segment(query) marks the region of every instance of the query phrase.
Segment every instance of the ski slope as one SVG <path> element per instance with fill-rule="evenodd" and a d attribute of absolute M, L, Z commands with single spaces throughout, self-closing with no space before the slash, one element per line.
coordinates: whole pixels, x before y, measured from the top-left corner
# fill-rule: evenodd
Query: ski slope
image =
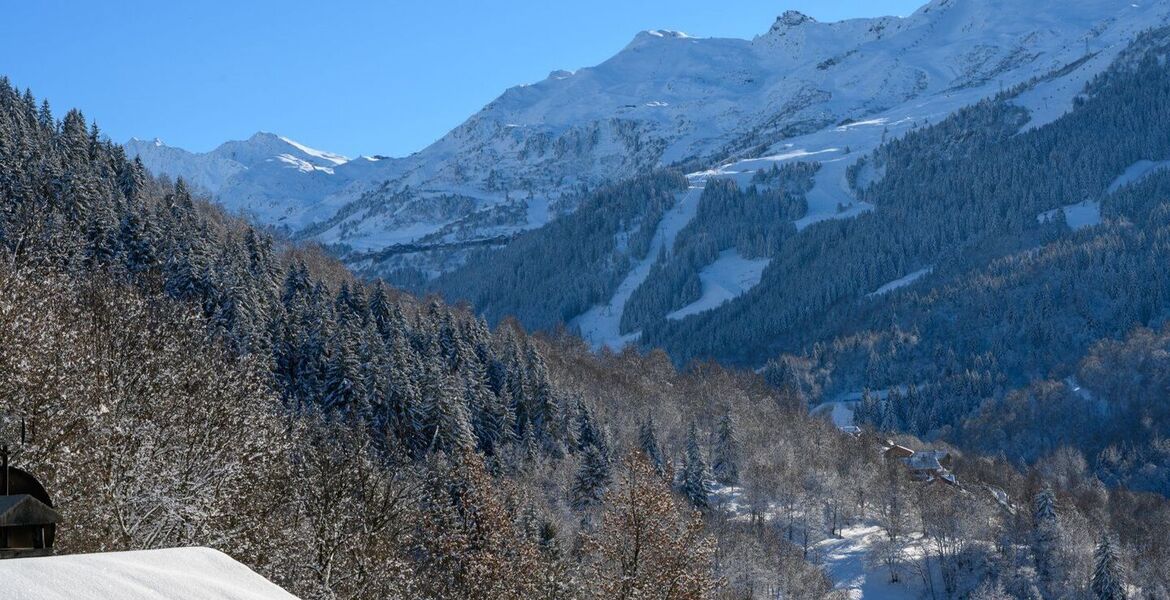
<path fill-rule="evenodd" d="M 1038 222 L 1043 223 L 1051 221 L 1057 214 L 1063 212 L 1066 222 L 1071 229 L 1078 230 L 1099 225 L 1101 221 L 1100 202 L 1087 200 L 1082 202 L 1047 211 L 1038 215 Z"/>
<path fill-rule="evenodd" d="M 933 267 L 926 267 L 884 284 L 874 291 L 868 294 L 867 297 L 875 297 L 884 295 L 896 290 L 910 285 L 922 277 L 929 274 L 933 271 Z"/>
<path fill-rule="evenodd" d="M 638 332 L 622 335 L 620 331 L 620 324 L 626 303 L 634 291 L 646 280 L 653 265 L 663 248 L 672 248 L 679 233 L 695 216 L 706 179 L 699 177 L 691 178 L 689 190 L 680 195 L 677 204 L 663 216 L 650 243 L 650 248 L 645 257 L 636 262 L 607 303 L 593 307 L 570 322 L 569 327 L 576 330 L 595 349 L 607 347 L 616 351 L 638 339 Z"/>
<path fill-rule="evenodd" d="M 1170 160 L 1158 161 L 1143 160 L 1137 162 L 1129 167 L 1115 180 L 1111 184 L 1107 190 L 1108 195 L 1114 193 L 1126 186 L 1138 183 L 1147 177 L 1159 171 L 1170 167 Z"/>
<path fill-rule="evenodd" d="M 209 548 L 176 548 L 170 549 L 0 560 L 0 598 L 17 600 L 297 600 L 294 596 L 223 553 Z"/>
<path fill-rule="evenodd" d="M 722 251 L 716 261 L 700 270 L 699 275 L 702 286 L 701 297 L 694 302 L 667 315 L 668 319 L 677 320 L 715 308 L 741 295 L 759 283 L 764 269 L 770 263 L 770 259 L 749 259 L 742 257 L 735 248 Z"/>

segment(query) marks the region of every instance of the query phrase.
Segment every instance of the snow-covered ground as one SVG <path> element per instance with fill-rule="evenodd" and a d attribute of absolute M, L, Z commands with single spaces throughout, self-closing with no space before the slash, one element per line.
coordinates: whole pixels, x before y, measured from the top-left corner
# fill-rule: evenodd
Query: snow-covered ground
<path fill-rule="evenodd" d="M 820 404 L 810 412 L 815 415 L 822 415 L 828 417 L 835 426 L 840 427 L 856 426 L 854 419 L 854 410 L 859 400 L 855 400 L 843 400 L 831 401 Z"/>
<path fill-rule="evenodd" d="M 1084 201 L 1043 212 L 1036 217 L 1041 224 L 1052 220 L 1059 212 L 1063 212 L 1066 222 L 1071 229 L 1077 230 L 1100 225 L 1102 220 L 1100 202 L 1096 200 L 1084 200 Z M 1155 173 L 1170 167 L 1170 160 L 1161 161 L 1141 160 L 1130 166 L 1112 182 L 1105 192 L 1109 194 L 1113 194 L 1125 187 L 1139 183 L 1144 179 Z"/>
<path fill-rule="evenodd" d="M 871 552 L 876 544 L 881 541 L 883 534 L 880 528 L 873 525 L 861 524 L 844 528 L 840 533 L 841 537 L 822 541 L 814 547 L 821 564 L 834 583 L 836 589 L 844 591 L 851 600 L 907 600 L 919 598 L 922 592 L 921 586 L 903 568 L 901 582 L 891 584 L 888 569 L 873 560 Z M 921 559 L 922 553 L 916 543 L 910 542 L 902 552 L 902 561 L 907 562 Z"/>
<path fill-rule="evenodd" d="M 1074 98 L 1082 92 L 1086 84 L 1097 74 L 1109 66 L 1125 45 L 1117 43 L 1107 43 L 1100 47 L 1089 46 L 1089 51 L 1096 53 L 1063 77 L 1040 82 L 1014 99 L 1011 103 L 1029 110 L 1030 119 L 1023 127 L 1021 131 L 1026 131 L 1044 126 L 1055 121 L 1072 110 Z"/>
<path fill-rule="evenodd" d="M 833 399 L 821 403 L 810 410 L 811 414 L 828 417 L 837 427 L 843 427 L 856 425 L 853 415 L 855 409 L 864 396 L 865 391 L 851 391 L 837 395 Z M 890 390 L 873 390 L 869 392 L 871 397 L 882 400 L 887 399 L 890 394 Z M 903 392 L 908 388 L 904 386 L 896 386 Z"/>
<path fill-rule="evenodd" d="M 1071 229 L 1078 230 L 1101 224 L 1100 202 L 1087 200 L 1079 203 L 1066 206 L 1041 213 L 1037 218 L 1040 223 L 1045 223 L 1053 219 L 1059 212 L 1063 212 L 1066 222 Z"/>
<path fill-rule="evenodd" d="M 620 323 L 628 298 L 648 277 L 650 270 L 663 248 L 672 248 L 678 234 L 695 216 L 706 179 L 692 177 L 690 188 L 681 195 L 676 205 L 663 216 L 653 237 L 647 255 L 636 263 L 606 304 L 596 306 L 571 321 L 569 326 L 578 330 L 584 339 L 597 349 L 604 346 L 617 350 L 636 340 L 639 334 L 635 332 L 623 336 L 620 332 Z"/>
<path fill-rule="evenodd" d="M 667 315 L 668 319 L 676 320 L 714 308 L 741 295 L 759 283 L 763 271 L 771 259 L 748 259 L 743 257 L 734 249 L 722 251 L 716 261 L 700 270 L 699 277 L 702 284 L 702 295 L 697 301 Z"/>
<path fill-rule="evenodd" d="M 0 560 L 0 598 L 18 600 L 295 600 L 295 597 L 225 554 L 208 548 L 177 548 L 171 549 Z"/>
<path fill-rule="evenodd" d="M 931 273 L 934 267 L 926 267 L 884 284 L 874 291 L 868 294 L 867 297 L 874 297 L 884 295 L 893 291 L 910 285 L 922 277 Z"/>
<path fill-rule="evenodd" d="M 1112 194 L 1125 186 L 1140 182 L 1144 178 L 1170 166 L 1170 160 L 1161 161 L 1141 160 L 1127 168 L 1126 171 L 1113 181 L 1107 190 L 1107 193 Z"/>

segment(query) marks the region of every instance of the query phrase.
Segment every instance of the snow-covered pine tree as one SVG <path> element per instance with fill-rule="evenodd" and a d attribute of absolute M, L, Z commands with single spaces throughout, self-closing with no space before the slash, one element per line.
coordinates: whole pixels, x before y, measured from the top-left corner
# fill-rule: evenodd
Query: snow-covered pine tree
<path fill-rule="evenodd" d="M 696 424 L 692 423 L 688 433 L 684 462 L 681 477 L 681 491 L 696 508 L 705 509 L 710 508 L 710 489 L 708 479 L 709 475 L 708 468 L 699 443 Z"/>
<path fill-rule="evenodd" d="M 427 362 L 424 368 L 424 380 L 422 388 L 423 404 L 422 412 L 425 422 L 424 434 L 427 449 L 444 451 L 452 455 L 457 455 L 467 452 L 474 452 L 476 444 L 475 436 L 471 424 L 469 411 L 462 394 L 452 374 L 448 372 L 446 363 L 440 359 L 436 340 L 432 338 L 428 347 Z"/>
<path fill-rule="evenodd" d="M 608 460 L 596 446 L 590 445 L 580 452 L 580 464 L 570 491 L 570 500 L 574 508 L 578 510 L 585 510 L 600 505 L 609 481 L 610 472 Z"/>
<path fill-rule="evenodd" d="M 359 335 L 355 324 L 343 318 L 337 325 L 336 332 L 329 344 L 322 387 L 321 404 L 327 410 L 353 411 L 358 409 L 363 403 L 363 391 L 360 381 L 360 374 L 362 367 L 359 357 Z"/>
<path fill-rule="evenodd" d="M 596 429 L 590 412 L 582 400 L 578 398 L 575 403 L 575 440 L 576 446 L 574 450 L 579 451 L 583 451 L 591 446 L 600 448 L 598 433 Z"/>
<path fill-rule="evenodd" d="M 1060 521 L 1056 506 L 1055 494 L 1050 486 L 1045 486 L 1035 497 L 1033 503 L 1033 518 L 1034 524 L 1033 547 L 1038 577 L 1042 586 L 1049 587 L 1057 579 L 1056 566 L 1056 558 L 1060 535 Z"/>
<path fill-rule="evenodd" d="M 528 378 L 528 400 L 529 414 L 536 438 L 541 442 L 544 451 L 555 457 L 561 454 L 560 408 L 558 399 L 553 389 L 544 359 L 534 346 L 529 344 L 526 350 L 524 361 Z"/>
<path fill-rule="evenodd" d="M 1091 580 L 1091 589 L 1095 597 L 1099 600 L 1125 600 L 1127 597 L 1123 572 L 1116 542 L 1108 532 L 1101 539 L 1094 552 L 1094 569 Z"/>

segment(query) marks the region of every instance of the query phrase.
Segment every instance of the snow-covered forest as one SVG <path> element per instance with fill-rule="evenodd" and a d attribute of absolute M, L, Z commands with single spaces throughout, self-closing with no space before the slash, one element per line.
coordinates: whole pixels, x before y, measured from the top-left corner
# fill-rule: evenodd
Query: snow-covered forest
<path fill-rule="evenodd" d="M 756 40 L 696 40 L 678 32 L 647 31 L 604 65 L 509 91 L 432 148 L 404 159 L 344 158 L 267 133 L 199 155 L 139 140 L 119 146 L 79 109 L 65 110 L 0 76 L 0 435 L 16 465 L 42 480 L 60 514 L 54 550 L 63 555 L 200 546 L 223 552 L 303 600 L 588 599 L 1170 599 L 1170 36 L 1161 0 L 1116 11 L 1106 0 L 1079 0 L 1077 18 L 1025 23 L 1013 2 L 936 0 L 913 16 L 823 24 L 791 11 Z M 610 113 L 611 86 L 645 70 L 644 88 L 670 96 Z M 972 22 L 1013 43 L 980 47 Z M 206 549 L 186 553 L 221 568 L 232 563 Z M 943 53 L 917 40 L 924 30 L 949 41 Z M 185 168 L 203 175 L 193 182 L 164 174 Z M 800 77 L 839 92 L 793 87 Z M 82 571 L 101 559 L 63 562 Z"/>
<path fill-rule="evenodd" d="M 867 585 L 908 597 L 1101 597 L 1133 589 L 1156 598 L 1170 588 L 1164 497 L 1105 487 L 1075 454 L 1056 452 L 1021 470 L 1014 461 L 951 450 L 961 487 L 912 481 L 904 465 L 881 454 L 882 438 L 846 434 L 810 413 L 802 390 L 707 363 L 681 373 L 662 352 L 595 353 L 568 333 L 531 337 L 513 320 L 491 327 L 465 310 L 360 281 L 319 251 L 280 242 L 192 196 L 183 183 L 152 179 L 76 110 L 57 118 L 48 106 L 4 80 L 0 85 L 0 234 L 4 257 L 0 271 L 0 409 L 26 419 L 29 435 L 13 459 L 43 477 L 65 518 L 57 548 L 64 553 L 204 545 L 221 549 L 303 598 L 745 598 L 809 598 L 852 593 L 831 576 L 852 564 Z M 1156 344 L 1149 335 L 1120 347 L 1101 347 L 1101 361 L 1121 360 Z M 864 549 L 864 560 L 834 551 L 843 539 Z M 675 180 L 658 178 L 643 184 L 667 194 Z M 928 446 L 914 437 L 896 438 L 912 450 Z"/>

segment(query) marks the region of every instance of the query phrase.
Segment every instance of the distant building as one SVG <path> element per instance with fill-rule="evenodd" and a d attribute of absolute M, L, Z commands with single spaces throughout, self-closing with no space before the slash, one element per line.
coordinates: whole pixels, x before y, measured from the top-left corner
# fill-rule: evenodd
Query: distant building
<path fill-rule="evenodd" d="M 850 435 L 854 437 L 860 437 L 863 432 L 861 428 L 857 426 L 853 425 L 843 425 L 838 428 L 842 432 Z"/>
<path fill-rule="evenodd" d="M 905 459 L 914 455 L 914 451 L 908 448 L 887 440 L 884 445 L 883 456 L 887 459 Z"/>
<path fill-rule="evenodd" d="M 957 478 L 951 471 L 953 456 L 947 450 L 926 450 L 918 452 L 888 440 L 883 445 L 883 457 L 887 460 L 897 460 L 907 466 L 911 480 L 932 484 L 938 483 L 947 485 L 958 486 Z"/>

